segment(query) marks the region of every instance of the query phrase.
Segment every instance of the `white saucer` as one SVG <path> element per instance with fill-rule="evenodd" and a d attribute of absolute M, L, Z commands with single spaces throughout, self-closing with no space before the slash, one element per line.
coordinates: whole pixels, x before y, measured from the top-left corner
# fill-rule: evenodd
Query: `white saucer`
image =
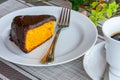
<path fill-rule="evenodd" d="M 84 68 L 89 76 L 94 80 L 100 80 L 102 77 L 105 70 L 106 64 L 106 60 L 105 56 L 106 58 L 104 46 L 105 42 L 100 42 L 102 43 L 99 43 L 96 45 L 89 51 L 85 54 L 83 62 Z"/>

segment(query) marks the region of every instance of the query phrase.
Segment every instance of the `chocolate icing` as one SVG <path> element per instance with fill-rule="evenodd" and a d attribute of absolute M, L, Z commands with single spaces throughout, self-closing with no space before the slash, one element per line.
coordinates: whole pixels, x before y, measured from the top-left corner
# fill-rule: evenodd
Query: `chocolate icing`
<path fill-rule="evenodd" d="M 27 53 L 29 51 L 26 50 L 24 44 L 25 46 L 25 40 L 26 32 L 30 29 L 37 27 L 45 23 L 46 22 L 53 20 L 55 21 L 56 19 L 54 16 L 50 15 L 22 15 L 20 16 L 16 16 L 13 20 L 13 21 L 11 25 L 10 36 L 10 40 L 14 42 L 23 52 Z"/>

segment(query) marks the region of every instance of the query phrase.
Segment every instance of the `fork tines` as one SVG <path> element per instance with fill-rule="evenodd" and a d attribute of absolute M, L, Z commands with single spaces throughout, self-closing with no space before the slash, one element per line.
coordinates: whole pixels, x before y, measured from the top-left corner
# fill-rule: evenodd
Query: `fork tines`
<path fill-rule="evenodd" d="M 70 17 L 71 9 L 66 8 L 62 8 L 59 19 L 58 24 L 61 25 L 65 25 L 66 27 L 69 26 L 70 21 Z"/>

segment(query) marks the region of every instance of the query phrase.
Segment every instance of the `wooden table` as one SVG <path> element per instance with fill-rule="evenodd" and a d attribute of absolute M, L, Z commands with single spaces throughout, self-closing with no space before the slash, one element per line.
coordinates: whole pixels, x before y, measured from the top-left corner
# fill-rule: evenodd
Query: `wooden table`
<path fill-rule="evenodd" d="M 34 67 L 24 66 L 16 64 L 6 61 L 1 58 L 0 59 L 0 80 L 2 79 L 3 80 L 32 80 L 30 79 L 35 80 L 90 80 L 92 79 L 88 76 L 83 67 L 83 57 L 82 57 L 78 59 L 68 63 L 56 66 L 48 67 Z M 8 0 L 0 4 L 0 17 L 1 17 L 11 12 L 21 9 L 34 6 L 43 6 L 47 5 L 58 6 L 65 6 L 70 7 L 70 3 L 68 2 L 63 1 L 65 0 L 51 0 L 47 2 L 31 3 L 27 3 L 23 0 Z M 102 41 L 104 40 L 103 37 L 101 30 L 100 24 L 98 28 L 99 34 L 99 35 L 97 43 Z"/>

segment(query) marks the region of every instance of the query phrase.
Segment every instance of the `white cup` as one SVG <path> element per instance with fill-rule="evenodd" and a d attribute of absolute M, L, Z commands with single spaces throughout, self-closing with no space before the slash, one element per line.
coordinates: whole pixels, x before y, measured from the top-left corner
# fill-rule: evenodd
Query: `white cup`
<path fill-rule="evenodd" d="M 108 63 L 110 66 L 109 71 L 110 69 L 110 72 L 114 74 L 116 76 L 120 78 L 120 41 L 118 41 L 110 37 L 116 33 L 120 33 L 120 17 L 113 17 L 113 18 L 106 20 L 102 27 L 102 31 L 103 31 L 106 43 L 105 42 L 106 54 L 106 59 Z"/>

